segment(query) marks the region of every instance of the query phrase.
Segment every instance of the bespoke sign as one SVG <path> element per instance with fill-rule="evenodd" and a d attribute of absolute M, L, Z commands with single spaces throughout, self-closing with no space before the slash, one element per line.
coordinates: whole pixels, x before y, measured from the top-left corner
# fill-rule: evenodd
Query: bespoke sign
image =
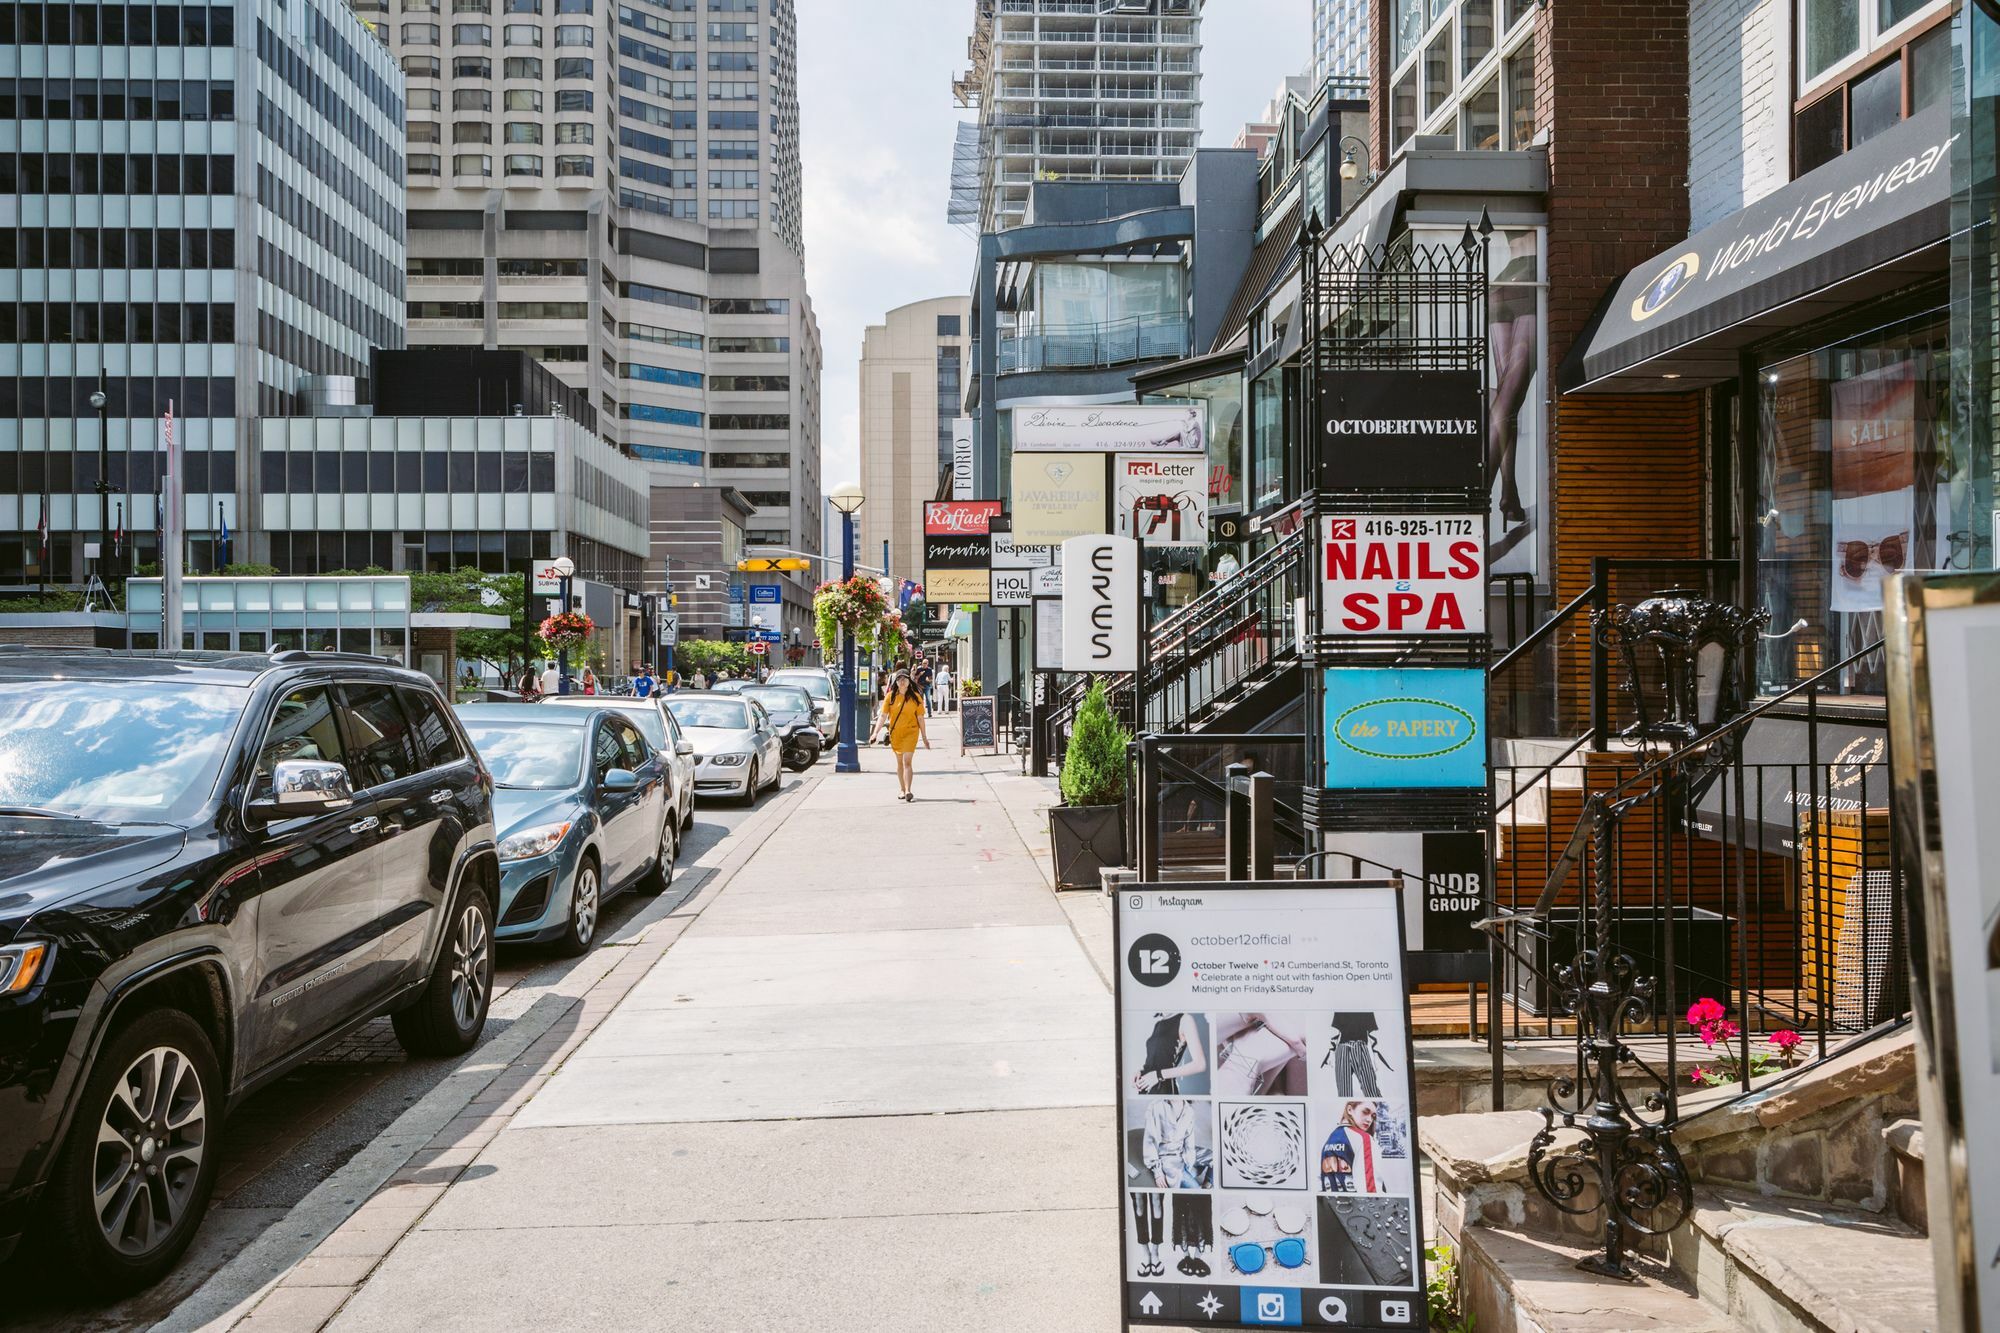
<path fill-rule="evenodd" d="M 925 534 L 941 536 L 987 536 L 990 532 L 991 521 L 1003 512 L 1004 506 L 999 500 L 955 500 L 946 502 L 926 502 L 924 506 Z"/>
<path fill-rule="evenodd" d="M 1013 409 L 1012 448 L 1017 452 L 1206 452 L 1208 406 L 1203 402 L 1168 405 L 1114 405 L 1029 407 Z"/>
<path fill-rule="evenodd" d="M 1140 654 L 1139 554 L 1137 544 L 1129 539 L 1109 536 L 1079 536 L 1063 543 L 1063 656 L 1067 671 L 1129 672 L 1138 670 Z"/>
<path fill-rule="evenodd" d="M 1107 494 L 1108 456 L 1101 453 L 1053 453 L 1017 452 L 1013 455 L 1011 508 L 1014 540 L 1029 544 L 1059 544 L 1075 536 L 1105 534 L 1108 530 Z"/>
<path fill-rule="evenodd" d="M 1479 788 L 1487 785 L 1486 678 L 1484 670 L 1449 668 L 1329 668 L 1324 670 L 1326 788 L 1344 790 Z"/>
<path fill-rule="evenodd" d="M 1112 507 L 1115 534 L 1146 541 L 1151 546 L 1206 548 L 1209 540 L 1207 516 L 1209 501 L 1207 486 L 1208 466 L 1206 456 L 1190 454 L 1118 454 L 1112 461 L 1113 488 Z"/>
<path fill-rule="evenodd" d="M 953 418 L 951 429 L 952 457 L 952 496 L 954 500 L 972 500 L 976 494 L 974 452 L 974 419 L 969 417 Z"/>
<path fill-rule="evenodd" d="M 1426 1325 L 1414 1088 L 1403 972 L 1405 941 L 1396 887 L 1379 874 L 1367 880 L 1139 885 L 1115 893 L 1116 1012 L 1121 1253 L 1125 1315 L 1132 1322 L 1223 1327 L 1301 1326 L 1420 1330 Z"/>
<path fill-rule="evenodd" d="M 993 540 L 993 568 L 998 569 L 1034 569 L 1053 566 L 1057 556 L 1057 547 L 1046 544 L 1025 544 L 1017 542 L 1010 536 L 996 536 Z"/>
<path fill-rule="evenodd" d="M 1486 524 L 1482 514 L 1442 515 L 1389 513 L 1333 515 L 1320 520 L 1326 633 L 1350 635 L 1403 635 L 1476 634 L 1485 632 L 1487 607 Z"/>
<path fill-rule="evenodd" d="M 1320 487 L 1334 490 L 1395 489 L 1479 490 L 1484 482 L 1483 382 L 1479 370 L 1338 370 L 1321 374 L 1321 399 L 1323 407 Z"/>

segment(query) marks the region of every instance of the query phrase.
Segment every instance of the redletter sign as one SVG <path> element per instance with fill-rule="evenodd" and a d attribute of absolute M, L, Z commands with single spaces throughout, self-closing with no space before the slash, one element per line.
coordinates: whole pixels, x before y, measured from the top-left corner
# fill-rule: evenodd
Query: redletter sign
<path fill-rule="evenodd" d="M 1486 545 L 1483 515 L 1375 514 L 1330 516 L 1322 519 L 1325 633 L 1354 635 L 1479 634 L 1486 629 Z"/>
<path fill-rule="evenodd" d="M 1004 512 L 1003 502 L 996 500 L 969 500 L 944 502 L 927 502 L 924 507 L 925 534 L 929 536 L 983 536 L 989 534 L 991 520 Z"/>

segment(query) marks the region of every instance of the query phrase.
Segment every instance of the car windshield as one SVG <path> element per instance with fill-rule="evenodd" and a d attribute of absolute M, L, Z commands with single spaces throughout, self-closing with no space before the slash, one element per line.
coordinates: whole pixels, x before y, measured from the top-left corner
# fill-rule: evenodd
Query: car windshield
<path fill-rule="evenodd" d="M 0 805 L 111 822 L 176 822 L 191 816 L 212 795 L 227 746 L 249 696 L 242 688 L 157 680 L 123 681 L 0 680 Z"/>
<path fill-rule="evenodd" d="M 668 705 L 677 721 L 684 727 L 742 731 L 750 727 L 747 705 L 739 702 L 715 699 L 670 699 Z"/>
<path fill-rule="evenodd" d="M 804 689 L 813 699 L 831 699 L 833 694 L 831 681 L 824 675 L 816 673 L 809 673 L 796 676 L 782 675 L 773 677 L 771 683 Z"/>
<path fill-rule="evenodd" d="M 568 696 L 557 699 L 545 699 L 542 703 L 568 707 L 595 707 L 616 713 L 632 721 L 654 749 L 666 748 L 666 733 L 664 720 L 656 707 L 649 703 L 611 704 L 596 698 Z"/>
<path fill-rule="evenodd" d="M 772 714 L 810 712 L 812 702 L 796 687 L 761 686 L 747 688 L 741 691 L 744 696 L 755 700 L 763 705 Z"/>
<path fill-rule="evenodd" d="M 485 722 L 467 719 L 465 726 L 476 750 L 501 789 L 557 790 L 578 786 L 587 727 Z"/>

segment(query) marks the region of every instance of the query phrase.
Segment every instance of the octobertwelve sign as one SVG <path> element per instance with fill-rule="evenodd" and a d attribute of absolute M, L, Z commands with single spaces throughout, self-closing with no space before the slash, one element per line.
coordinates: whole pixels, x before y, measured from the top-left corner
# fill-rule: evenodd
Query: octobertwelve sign
<path fill-rule="evenodd" d="M 1483 384 L 1479 370 L 1341 370 L 1322 373 L 1321 396 L 1324 411 L 1320 487 L 1335 490 L 1478 490 L 1484 477 Z"/>
<path fill-rule="evenodd" d="M 1338 514 L 1321 519 L 1325 632 L 1349 635 L 1476 634 L 1486 632 L 1487 569 L 1484 515 L 1380 514 Z"/>

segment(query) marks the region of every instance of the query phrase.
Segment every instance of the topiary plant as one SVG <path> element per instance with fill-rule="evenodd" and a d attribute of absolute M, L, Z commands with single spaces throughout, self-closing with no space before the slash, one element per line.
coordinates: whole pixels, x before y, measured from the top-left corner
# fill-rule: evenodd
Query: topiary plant
<path fill-rule="evenodd" d="M 1127 771 L 1126 751 L 1132 735 L 1113 716 L 1101 681 L 1094 681 L 1079 707 L 1060 776 L 1060 786 L 1065 802 L 1072 806 L 1099 806 L 1120 804 L 1125 798 Z"/>

